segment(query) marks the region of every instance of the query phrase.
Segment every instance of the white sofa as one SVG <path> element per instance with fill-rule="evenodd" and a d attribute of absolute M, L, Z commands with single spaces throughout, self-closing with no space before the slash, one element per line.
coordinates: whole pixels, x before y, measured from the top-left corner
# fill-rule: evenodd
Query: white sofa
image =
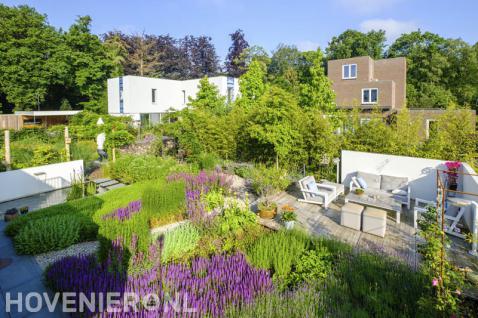
<path fill-rule="evenodd" d="M 408 177 L 400 177 L 384 175 L 378 175 L 359 171 L 352 178 L 350 185 L 350 191 L 353 191 L 358 188 L 362 188 L 366 194 L 375 195 L 385 197 L 392 197 L 399 201 L 409 209 L 410 207 L 410 189 Z M 359 181 L 359 177 L 366 183 L 366 187 L 362 186 Z M 395 192 L 403 192 L 400 194 Z"/>

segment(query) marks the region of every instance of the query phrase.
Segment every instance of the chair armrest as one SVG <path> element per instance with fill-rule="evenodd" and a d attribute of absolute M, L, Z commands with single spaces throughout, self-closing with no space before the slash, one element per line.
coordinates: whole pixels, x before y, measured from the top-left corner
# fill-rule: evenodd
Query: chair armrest
<path fill-rule="evenodd" d="M 325 200 L 327 200 L 329 196 L 329 194 L 324 192 L 318 191 L 312 191 L 306 190 L 302 190 L 303 193 L 307 193 L 316 195 L 324 197 Z"/>

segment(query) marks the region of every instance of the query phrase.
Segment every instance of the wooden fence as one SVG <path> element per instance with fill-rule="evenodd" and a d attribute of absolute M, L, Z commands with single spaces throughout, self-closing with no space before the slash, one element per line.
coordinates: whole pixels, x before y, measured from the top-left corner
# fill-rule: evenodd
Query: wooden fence
<path fill-rule="evenodd" d="M 18 115 L 0 115 L 0 130 L 6 130 L 4 129 L 15 130 L 19 130 L 23 128 L 23 120 L 22 116 Z"/>

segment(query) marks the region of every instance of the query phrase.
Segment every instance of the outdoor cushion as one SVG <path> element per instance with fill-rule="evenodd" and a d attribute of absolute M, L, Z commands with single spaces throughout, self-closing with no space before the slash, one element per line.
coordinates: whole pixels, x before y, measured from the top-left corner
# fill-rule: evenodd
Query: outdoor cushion
<path fill-rule="evenodd" d="M 380 189 L 381 177 L 380 175 L 372 174 L 359 171 L 357 174 L 357 179 L 359 178 L 363 178 L 367 185 L 367 188 Z"/>
<path fill-rule="evenodd" d="M 362 189 L 366 189 L 368 186 L 365 180 L 361 177 L 357 177 L 357 179 L 356 177 L 357 181 Z"/>
<path fill-rule="evenodd" d="M 309 191 L 318 192 L 319 192 L 319 190 L 315 181 L 310 181 L 310 182 L 306 184 L 306 186 Z M 317 197 L 317 195 L 315 194 L 310 194 L 310 197 Z"/>
<path fill-rule="evenodd" d="M 400 189 L 405 190 L 408 183 L 408 178 L 404 177 L 398 177 L 385 175 L 381 175 L 381 182 L 380 189 L 386 191 L 392 191 L 396 189 Z"/>

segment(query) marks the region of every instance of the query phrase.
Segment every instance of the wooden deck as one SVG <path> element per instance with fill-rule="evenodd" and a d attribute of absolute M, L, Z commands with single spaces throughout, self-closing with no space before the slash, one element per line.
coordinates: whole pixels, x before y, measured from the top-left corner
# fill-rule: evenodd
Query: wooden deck
<path fill-rule="evenodd" d="M 310 233 L 315 235 L 338 239 L 351 245 L 358 250 L 367 250 L 385 254 L 400 259 L 408 264 L 413 268 L 418 267 L 419 258 L 417 251 L 417 237 L 413 228 L 411 214 L 406 211 L 402 214 L 400 225 L 395 222 L 395 213 L 391 212 L 388 214 L 386 236 L 383 238 L 345 227 L 340 225 L 340 208 L 344 203 L 342 198 L 330 205 L 327 210 L 318 205 L 300 202 L 297 201 L 297 194 L 291 193 L 283 192 L 272 198 L 272 201 L 277 202 L 279 207 L 285 204 L 288 204 L 296 208 L 297 220 L 298 225 Z M 263 220 L 262 224 L 272 227 L 278 225 L 276 221 L 267 221 Z"/>

